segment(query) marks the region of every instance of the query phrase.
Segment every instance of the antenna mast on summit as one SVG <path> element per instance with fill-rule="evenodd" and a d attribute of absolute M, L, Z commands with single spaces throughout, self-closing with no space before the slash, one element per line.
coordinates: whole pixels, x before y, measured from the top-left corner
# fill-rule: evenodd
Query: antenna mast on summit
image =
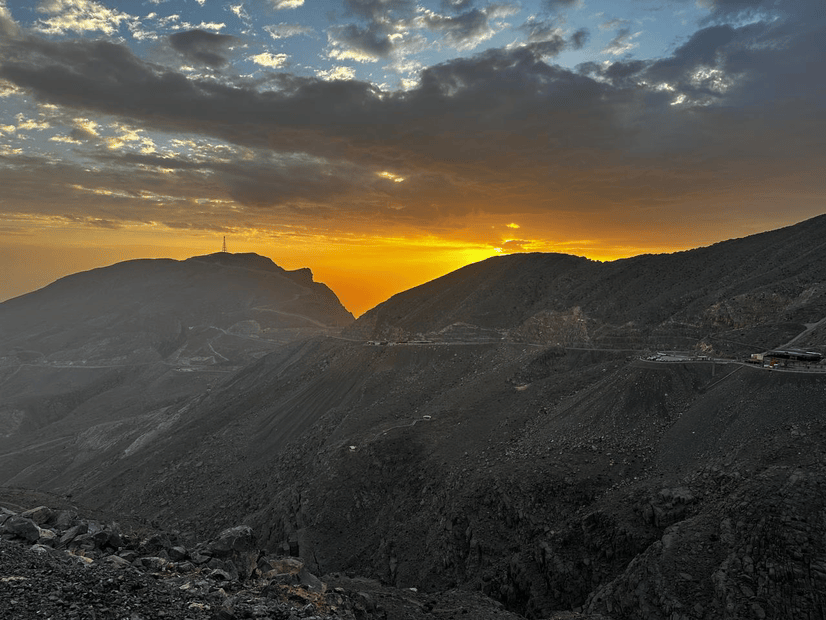
<path fill-rule="evenodd" d="M 226 237 L 224 236 L 223 238 L 222 253 L 227 253 Z"/>

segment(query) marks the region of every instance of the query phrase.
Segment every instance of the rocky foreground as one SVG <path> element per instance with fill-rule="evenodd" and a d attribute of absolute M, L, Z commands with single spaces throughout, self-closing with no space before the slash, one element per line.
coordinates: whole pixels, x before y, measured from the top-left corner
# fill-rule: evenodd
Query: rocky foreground
<path fill-rule="evenodd" d="M 116 523 L 83 518 L 73 509 L 54 510 L 41 506 L 18 512 L 0 506 L 0 617 L 21 620 L 38 618 L 99 620 L 106 619 L 148 620 L 157 618 L 184 620 L 254 618 L 265 620 L 346 620 L 478 618 L 484 620 L 502 620 L 519 618 L 483 595 L 454 591 L 435 595 L 384 587 L 374 581 L 335 574 L 320 579 L 308 571 L 299 558 L 269 556 L 257 548 L 252 529 L 244 524 L 226 529 L 209 542 L 192 544 L 181 541 L 176 534 L 146 528 L 122 527 Z"/>

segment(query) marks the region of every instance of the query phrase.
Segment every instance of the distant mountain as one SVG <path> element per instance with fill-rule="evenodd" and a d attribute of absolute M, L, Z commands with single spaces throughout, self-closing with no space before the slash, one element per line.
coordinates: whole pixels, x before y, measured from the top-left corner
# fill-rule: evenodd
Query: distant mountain
<path fill-rule="evenodd" d="M 354 319 L 327 286 L 314 282 L 310 269 L 286 271 L 267 258 L 253 254 L 219 253 L 182 260 L 133 260 L 65 277 L 44 288 L 0 304 L 0 444 L 19 446 L 23 436 L 40 442 L 87 431 L 89 424 L 112 423 L 163 411 L 225 379 L 235 370 L 290 341 L 321 333 L 335 333 Z"/>
<path fill-rule="evenodd" d="M 540 343 L 594 346 L 686 348 L 704 347 L 721 351 L 756 352 L 785 343 L 826 313 L 826 215 L 789 227 L 686 252 L 643 256 L 603 263 L 561 254 L 517 254 L 493 258 L 463 268 L 438 279 L 396 295 L 360 317 L 347 333 L 373 339 L 407 340 L 518 339 Z M 800 345 L 824 343 L 826 330 L 818 330 L 796 343 Z"/>
<path fill-rule="evenodd" d="M 31 349 L 46 361 L 72 361 L 79 364 L 116 358 L 144 362 L 165 359 L 184 346 L 193 331 L 206 328 L 233 333 L 266 337 L 274 330 L 289 328 L 338 328 L 352 322 L 353 318 L 329 288 L 313 281 L 310 270 L 285 271 L 267 258 L 252 254 L 219 253 L 180 261 L 168 259 L 134 260 L 65 277 L 44 288 L 0 304 L 0 351 Z"/>

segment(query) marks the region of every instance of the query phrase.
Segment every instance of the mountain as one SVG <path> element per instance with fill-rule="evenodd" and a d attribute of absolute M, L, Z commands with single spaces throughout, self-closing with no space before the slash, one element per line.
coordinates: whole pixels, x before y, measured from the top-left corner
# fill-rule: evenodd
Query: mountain
<path fill-rule="evenodd" d="M 0 451 L 7 453 L 1 463 L 2 480 L 8 482 L 35 462 L 48 461 L 51 472 L 67 467 L 73 460 L 83 462 L 112 437 L 129 437 L 167 427 L 189 399 L 213 388 L 245 365 L 287 343 L 319 333 L 335 333 L 354 319 L 328 287 L 314 281 L 309 269 L 287 271 L 259 255 L 220 253 L 183 260 L 134 260 L 65 277 L 44 288 L 0 304 Z M 84 436 L 84 447 L 67 456 L 66 445 Z M 50 455 L 63 455 L 56 462 Z"/>
<path fill-rule="evenodd" d="M 466 267 L 438 279 L 395 296 L 365 314 L 347 331 L 371 339 L 424 339 L 438 341 L 461 339 L 511 339 L 552 344 L 676 348 L 703 348 L 736 352 L 756 352 L 784 343 L 800 333 L 804 325 L 826 316 L 826 265 L 821 259 L 826 249 L 826 215 L 798 225 L 690 251 L 661 255 L 646 255 L 604 263 L 562 254 L 518 254 L 493 258 Z M 818 330 L 796 344 L 824 343 L 824 330 Z"/>
<path fill-rule="evenodd" d="M 479 591 L 526 618 L 820 618 L 826 605 L 826 375 L 822 365 L 782 360 L 773 366 L 748 363 L 750 354 L 793 345 L 823 352 L 826 279 L 822 262 L 826 218 L 820 217 L 791 227 L 686 252 L 603 263 L 562 255 L 511 255 L 480 262 L 389 299 L 332 337 L 328 332 L 286 343 L 152 417 L 154 425 L 123 431 L 101 411 L 97 427 L 63 437 L 61 461 L 50 444 L 0 450 L 0 469 L 23 460 L 11 483 L 64 494 L 93 507 L 146 519 L 202 539 L 238 523 L 250 524 L 267 550 L 298 554 L 314 574 L 359 576 L 426 593 Z"/>

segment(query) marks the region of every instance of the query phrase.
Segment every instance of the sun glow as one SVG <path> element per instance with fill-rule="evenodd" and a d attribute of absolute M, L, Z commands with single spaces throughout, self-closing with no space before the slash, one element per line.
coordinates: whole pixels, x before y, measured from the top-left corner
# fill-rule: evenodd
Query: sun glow
<path fill-rule="evenodd" d="M 377 173 L 378 176 L 386 179 L 391 180 L 396 183 L 400 183 L 406 180 L 405 178 L 399 175 L 387 171 L 384 171 Z"/>

